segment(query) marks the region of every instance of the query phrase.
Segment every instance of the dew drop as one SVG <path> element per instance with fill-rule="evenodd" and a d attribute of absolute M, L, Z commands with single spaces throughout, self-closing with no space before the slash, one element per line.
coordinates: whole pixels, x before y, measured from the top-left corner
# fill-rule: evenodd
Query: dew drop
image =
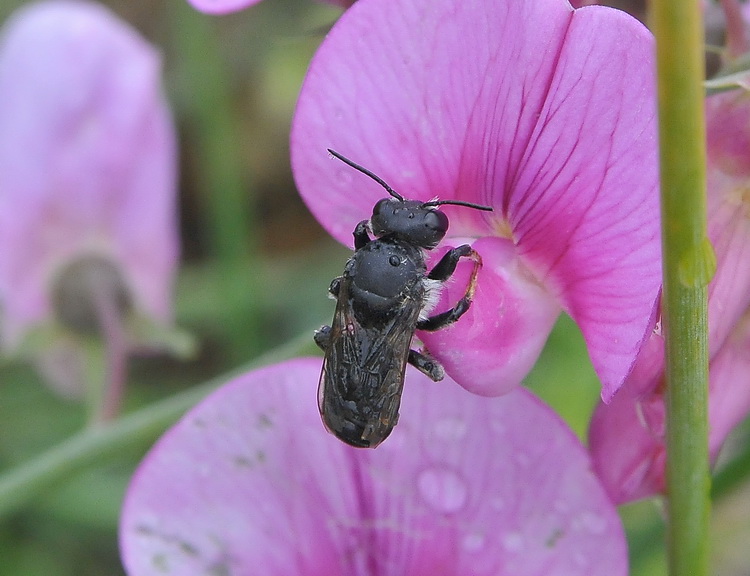
<path fill-rule="evenodd" d="M 514 552 L 520 551 L 524 545 L 523 537 L 520 533 L 516 532 L 510 532 L 503 537 L 502 542 L 503 546 L 507 551 Z"/>
<path fill-rule="evenodd" d="M 495 434 L 501 435 L 505 433 L 507 428 L 505 423 L 499 419 L 496 418 L 491 420 L 490 424 L 492 429 Z"/>
<path fill-rule="evenodd" d="M 350 170 L 339 169 L 336 174 L 338 180 L 340 184 L 346 185 L 351 184 L 353 180 L 353 177 Z"/>
<path fill-rule="evenodd" d="M 444 418 L 436 422 L 434 426 L 434 432 L 438 439 L 449 441 L 457 441 L 463 439 L 467 431 L 467 425 L 466 421 L 460 418 Z"/>
<path fill-rule="evenodd" d="M 523 468 L 527 468 L 531 464 L 531 460 L 530 456 L 524 453 L 518 453 L 514 459 L 518 467 Z"/>
<path fill-rule="evenodd" d="M 460 510 L 465 504 L 468 497 L 468 489 L 464 480 L 454 471 L 444 468 L 433 467 L 422 471 L 418 476 L 417 483 L 419 491 L 424 501 L 439 512 L 450 513 Z"/>
<path fill-rule="evenodd" d="M 580 567 L 586 567 L 589 563 L 588 558 L 584 553 L 579 551 L 575 554 L 573 559 L 576 565 Z"/>
<path fill-rule="evenodd" d="M 498 511 L 504 510 L 506 506 L 505 501 L 502 497 L 496 496 L 497 497 L 493 497 L 490 501 L 490 506 L 491 504 L 492 508 Z"/>
<path fill-rule="evenodd" d="M 464 549 L 468 552 L 477 552 L 481 550 L 484 546 L 485 542 L 485 535 L 481 533 L 477 532 L 472 532 L 465 535 L 462 540 L 462 545 Z"/>
<path fill-rule="evenodd" d="M 585 512 L 576 518 L 576 526 L 592 534 L 600 534 L 604 532 L 608 523 L 605 518 L 593 512 Z"/>

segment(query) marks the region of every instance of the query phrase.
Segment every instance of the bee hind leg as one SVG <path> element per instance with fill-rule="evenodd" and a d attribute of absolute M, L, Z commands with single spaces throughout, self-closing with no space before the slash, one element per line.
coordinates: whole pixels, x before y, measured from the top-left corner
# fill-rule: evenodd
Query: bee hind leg
<path fill-rule="evenodd" d="M 444 378 L 445 374 L 443 367 L 433 358 L 425 353 L 421 353 L 411 349 L 408 356 L 408 362 L 436 382 L 441 380 Z"/>
<path fill-rule="evenodd" d="M 331 340 L 331 326 L 322 326 L 320 329 L 315 331 L 313 339 L 318 346 L 325 352 L 329 348 Z"/>

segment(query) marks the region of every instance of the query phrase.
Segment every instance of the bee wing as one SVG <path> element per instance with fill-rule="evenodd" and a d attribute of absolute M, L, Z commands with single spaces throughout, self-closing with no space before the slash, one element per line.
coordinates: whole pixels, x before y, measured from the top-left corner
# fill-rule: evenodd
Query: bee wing
<path fill-rule="evenodd" d="M 362 447 L 373 447 L 385 439 L 397 422 L 404 374 L 411 342 L 420 310 L 418 303 L 408 300 L 399 308 L 394 310 L 388 320 L 374 327 L 364 326 L 358 322 L 350 303 L 349 292 L 350 278 L 344 277 L 341 282 L 336 309 L 331 327 L 331 339 L 325 358 L 318 393 L 319 409 L 326 427 L 346 443 Z"/>

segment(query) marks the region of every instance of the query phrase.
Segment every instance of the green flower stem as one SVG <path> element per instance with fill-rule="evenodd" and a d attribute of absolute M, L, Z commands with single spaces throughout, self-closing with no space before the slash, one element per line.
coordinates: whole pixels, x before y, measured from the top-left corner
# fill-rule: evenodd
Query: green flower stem
<path fill-rule="evenodd" d="M 667 479 L 668 512 L 667 551 L 670 576 L 708 576 L 708 531 L 710 504 L 707 410 L 708 358 L 707 317 L 707 286 L 715 268 L 715 259 L 706 233 L 705 150 L 703 27 L 699 0 L 655 0 L 652 4 L 652 22 L 656 36 L 661 160 L 661 192 L 664 280 L 662 308 L 664 333 L 666 341 Z"/>
<path fill-rule="evenodd" d="M 100 419 L 107 378 L 107 355 L 106 346 L 100 339 L 86 336 L 81 339 L 82 357 L 84 361 L 84 375 L 85 399 L 87 411 L 87 422 L 89 426 L 96 426 Z"/>
<path fill-rule="evenodd" d="M 221 22 L 215 17 L 199 13 L 183 1 L 171 2 L 174 43 L 185 66 L 178 71 L 181 93 L 190 95 L 178 103 L 196 135 L 196 176 L 209 233 L 209 247 L 219 266 L 220 275 L 219 296 L 223 302 L 221 323 L 227 335 L 228 355 L 231 361 L 240 361 L 258 353 L 262 348 L 258 300 L 262 284 L 260 271 L 262 267 L 255 255 L 258 249 L 257 218 L 254 210 L 255 200 L 243 155 L 243 138 L 231 91 L 232 82 L 228 63 L 221 49 Z M 243 269 L 251 273 L 240 274 Z"/>
<path fill-rule="evenodd" d="M 92 380 L 87 383 L 89 388 L 99 388 L 90 395 L 97 403 L 89 406 L 94 409 L 90 414 L 89 424 L 97 426 L 118 416 L 123 393 L 127 379 L 127 358 L 128 354 L 124 327 L 117 295 L 111 284 L 100 280 L 91 285 L 91 299 L 99 320 L 100 336 L 96 338 L 96 342 L 87 344 L 88 361 L 95 367 L 93 377 L 100 380 Z"/>
<path fill-rule="evenodd" d="M 312 340 L 310 331 L 263 355 L 236 371 L 211 380 L 199 386 L 131 413 L 115 421 L 93 428 L 89 428 L 54 447 L 30 461 L 0 475 L 0 518 L 20 508 L 44 490 L 52 488 L 71 475 L 108 457 L 115 456 L 127 448 L 140 446 L 153 441 L 188 410 L 216 388 L 237 376 L 252 369 L 294 357 L 308 350 Z"/>

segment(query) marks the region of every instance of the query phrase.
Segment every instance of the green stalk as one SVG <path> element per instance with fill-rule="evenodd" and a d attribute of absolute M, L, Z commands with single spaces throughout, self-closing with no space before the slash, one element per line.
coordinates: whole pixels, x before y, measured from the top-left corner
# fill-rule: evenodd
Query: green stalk
<path fill-rule="evenodd" d="M 212 391 L 240 374 L 259 367 L 294 357 L 311 347 L 311 330 L 291 341 L 259 357 L 247 365 L 231 373 L 213 379 L 199 386 L 131 413 L 113 422 L 87 429 L 52 448 L 39 456 L 0 475 L 0 518 L 20 508 L 43 491 L 54 487 L 71 475 L 106 458 L 116 456 L 128 448 L 137 447 L 155 440 L 187 410 L 196 404 Z"/>
<path fill-rule="evenodd" d="M 666 340 L 667 480 L 668 515 L 667 550 L 670 576 L 708 576 L 708 539 L 710 501 L 707 407 L 708 362 L 707 287 L 715 268 L 715 258 L 706 232 L 705 151 L 703 24 L 698 0 L 655 0 L 652 4 L 652 21 L 656 38 L 658 80 L 664 287 L 662 306 L 664 331 Z"/>
<path fill-rule="evenodd" d="M 174 40 L 184 66 L 181 77 L 183 93 L 189 95 L 181 103 L 184 115 L 196 130 L 197 166 L 196 172 L 209 235 L 209 248 L 219 267 L 220 276 L 219 295 L 224 313 L 221 322 L 227 335 L 229 361 L 242 361 L 258 353 L 262 349 L 258 300 L 261 286 L 261 264 L 256 256 L 258 249 L 257 231 L 258 223 L 254 209 L 255 199 L 243 156 L 242 133 L 231 90 L 231 75 L 226 57 L 222 52 L 220 21 L 215 17 L 199 13 L 182 0 L 173 0 L 171 16 Z"/>
<path fill-rule="evenodd" d="M 81 339 L 81 348 L 84 361 L 84 373 L 85 399 L 87 411 L 87 422 L 89 426 L 97 426 L 101 418 L 103 400 L 107 383 L 107 363 L 106 359 L 107 353 L 105 345 L 99 338 L 86 337 Z"/>

